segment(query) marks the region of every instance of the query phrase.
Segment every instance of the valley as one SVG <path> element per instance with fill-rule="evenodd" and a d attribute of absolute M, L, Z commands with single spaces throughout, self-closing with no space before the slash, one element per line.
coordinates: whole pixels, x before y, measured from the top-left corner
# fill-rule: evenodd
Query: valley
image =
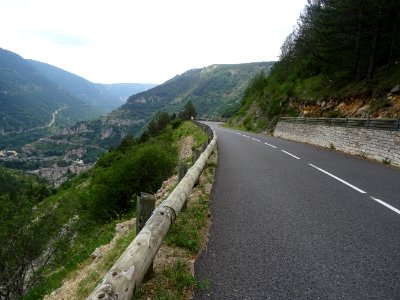
<path fill-rule="evenodd" d="M 81 77 L 45 63 L 25 59 L 10 51 L 0 48 L 0 165 L 10 168 L 24 170 L 38 175 L 57 187 L 71 177 L 91 168 L 94 162 L 111 147 L 115 147 L 126 134 L 120 130 L 121 126 L 135 127 L 136 132 L 145 124 L 144 120 L 121 120 L 117 117 L 109 118 L 105 116 L 123 104 L 129 96 L 155 86 L 155 84 L 129 83 L 109 84 L 101 84 L 93 83 Z M 97 133 L 102 144 L 92 140 Z"/>
<path fill-rule="evenodd" d="M 3 112 L 3 126 L 0 120 L 0 165 L 10 168 L 22 169 L 46 179 L 52 185 L 57 187 L 72 177 L 91 168 L 98 159 L 109 150 L 117 147 L 126 136 L 138 137 L 142 134 L 150 120 L 157 111 L 165 111 L 171 114 L 177 114 L 189 100 L 192 101 L 201 118 L 220 118 L 230 116 L 239 107 L 243 92 L 250 79 L 260 72 L 268 74 L 274 62 L 266 62 L 230 65 L 212 65 L 204 68 L 189 70 L 157 86 L 153 84 L 98 84 L 92 83 L 81 77 L 45 63 L 24 59 L 15 54 L 5 50 L 0 50 L 0 91 L 4 89 L 3 95 L 8 95 L 0 105 L 6 108 Z M 46 91 L 50 87 L 49 91 L 39 97 L 43 103 L 40 103 L 41 112 L 33 114 L 37 109 L 32 101 L 38 91 Z M 74 101 L 50 101 L 50 99 L 59 99 L 60 92 Z M 15 72 L 19 73 L 20 85 L 10 84 Z M 14 126 L 5 119 L 18 116 L 19 126 Z M 20 103 L 15 106 L 15 95 L 21 95 L 22 89 L 26 93 L 19 98 Z M 34 78 L 35 83 L 31 88 L 26 84 Z M 1 73 L 1 62 L 8 73 Z M 90 114 L 85 116 L 79 113 L 89 110 Z M 31 118 L 37 114 L 37 121 Z"/>

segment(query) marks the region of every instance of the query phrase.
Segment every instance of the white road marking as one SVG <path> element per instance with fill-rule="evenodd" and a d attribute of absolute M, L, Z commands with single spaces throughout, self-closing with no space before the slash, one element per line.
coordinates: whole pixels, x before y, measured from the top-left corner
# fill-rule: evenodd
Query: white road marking
<path fill-rule="evenodd" d="M 400 214 L 400 210 L 399 210 L 396 208 L 392 206 L 381 200 L 374 197 L 370 197 L 370 198 L 379 203 L 385 206 L 398 214 Z"/>
<path fill-rule="evenodd" d="M 244 137 L 249 138 L 251 137 L 248 136 L 243 134 Z"/>
<path fill-rule="evenodd" d="M 281 151 L 290 156 L 294 158 L 299 160 L 300 158 L 284 150 L 281 150 Z"/>
<path fill-rule="evenodd" d="M 342 179 L 320 168 L 314 165 L 309 163 L 310 166 L 324 173 L 341 182 L 346 185 L 363 194 L 366 194 L 366 192 L 349 183 Z"/>
<path fill-rule="evenodd" d="M 277 147 L 271 144 L 265 142 L 264 144 L 271 147 L 276 149 Z"/>
<path fill-rule="evenodd" d="M 258 142 L 261 142 L 259 139 L 253 138 L 251 139 Z"/>

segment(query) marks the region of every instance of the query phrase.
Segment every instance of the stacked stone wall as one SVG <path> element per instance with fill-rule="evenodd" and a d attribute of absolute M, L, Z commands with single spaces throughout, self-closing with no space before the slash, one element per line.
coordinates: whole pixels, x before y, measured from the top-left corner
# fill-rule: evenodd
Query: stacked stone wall
<path fill-rule="evenodd" d="M 344 152 L 392 164 L 400 167 L 400 131 L 392 131 L 358 128 L 350 128 L 330 126 L 292 123 L 281 122 L 277 124 L 274 134 L 276 136 L 291 140 L 298 141 L 335 149 Z"/>

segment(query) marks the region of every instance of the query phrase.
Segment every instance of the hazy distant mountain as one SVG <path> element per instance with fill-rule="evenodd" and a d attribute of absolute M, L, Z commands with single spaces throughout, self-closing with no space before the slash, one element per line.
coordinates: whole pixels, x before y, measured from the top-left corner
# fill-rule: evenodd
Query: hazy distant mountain
<path fill-rule="evenodd" d="M 9 132 L 31 130 L 37 127 L 44 127 L 50 124 L 53 118 L 53 114 L 56 110 L 60 110 L 57 116 L 57 124 L 69 125 L 81 120 L 89 119 L 100 113 L 76 97 L 73 96 L 40 73 L 29 63 L 17 54 L 0 48 L 0 135 Z"/>
<path fill-rule="evenodd" d="M 154 84 L 129 83 L 111 84 L 100 84 L 91 82 L 81 77 L 54 66 L 41 62 L 33 60 L 28 60 L 31 65 L 41 73 L 74 96 L 85 102 L 87 104 L 99 110 L 103 113 L 106 113 L 124 104 L 127 98 L 132 95 L 149 89 L 157 85 Z"/>

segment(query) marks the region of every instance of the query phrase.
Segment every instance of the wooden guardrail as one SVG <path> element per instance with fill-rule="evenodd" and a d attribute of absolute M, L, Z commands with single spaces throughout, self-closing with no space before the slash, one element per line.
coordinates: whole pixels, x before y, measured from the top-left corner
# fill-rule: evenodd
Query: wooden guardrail
<path fill-rule="evenodd" d="M 281 121 L 290 123 L 313 124 L 317 124 L 331 126 L 350 127 L 348 128 L 355 127 L 371 129 L 376 129 L 396 131 L 400 131 L 400 118 L 394 119 L 388 119 L 366 118 L 315 118 L 299 117 L 295 118 L 291 117 L 281 117 Z"/>
<path fill-rule="evenodd" d="M 206 128 L 208 135 L 212 137 L 208 145 L 193 166 L 192 166 L 167 199 L 162 202 L 155 210 L 142 229 L 124 252 L 87 299 L 95 300 L 99 299 L 108 300 L 115 299 L 122 300 L 128 300 L 133 298 L 135 289 L 139 286 L 142 280 L 153 261 L 171 225 L 175 220 L 185 203 L 194 185 L 198 179 L 206 163 L 216 144 L 217 138 L 216 134 L 207 125 L 197 122 L 202 128 Z"/>

